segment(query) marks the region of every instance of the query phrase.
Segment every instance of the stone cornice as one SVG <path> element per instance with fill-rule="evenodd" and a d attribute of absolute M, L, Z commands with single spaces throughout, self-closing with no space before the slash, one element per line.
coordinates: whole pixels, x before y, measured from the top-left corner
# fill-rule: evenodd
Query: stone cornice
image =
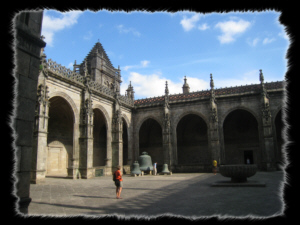
<path fill-rule="evenodd" d="M 236 97 L 248 95 L 256 95 L 261 93 L 261 88 L 260 84 L 254 84 L 250 85 L 240 86 L 234 87 L 214 89 L 216 99 L 221 98 Z M 169 95 L 169 104 L 180 103 L 194 101 L 205 100 L 209 100 L 210 96 L 210 90 L 205 90 L 207 91 L 194 92 L 186 94 L 181 94 Z M 149 107 L 158 105 L 162 105 L 164 101 L 164 95 L 159 97 L 149 98 L 144 99 L 136 100 L 134 102 L 135 107 Z M 284 81 L 276 82 L 265 83 L 265 86 L 268 92 L 284 92 Z"/>
<path fill-rule="evenodd" d="M 40 58 L 40 49 L 46 46 L 46 44 L 43 40 L 36 36 L 31 33 L 23 28 L 22 26 L 18 25 L 16 27 L 16 38 L 17 42 L 16 47 L 20 49 L 37 58 Z"/>

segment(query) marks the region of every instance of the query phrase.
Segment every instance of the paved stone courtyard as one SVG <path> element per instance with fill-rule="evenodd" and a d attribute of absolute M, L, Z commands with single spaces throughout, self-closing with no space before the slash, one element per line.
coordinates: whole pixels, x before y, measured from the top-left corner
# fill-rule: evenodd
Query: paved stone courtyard
<path fill-rule="evenodd" d="M 116 215 L 122 217 L 156 217 L 165 214 L 173 216 L 194 219 L 219 215 L 219 218 L 232 217 L 251 217 L 262 218 L 282 215 L 284 208 L 284 202 L 281 198 L 281 185 L 285 175 L 280 171 L 275 172 L 259 172 L 247 180 L 257 182 L 262 182 L 267 185 L 264 187 L 211 187 L 213 183 L 230 179 L 219 174 L 215 175 L 211 173 L 197 173 L 165 175 L 134 177 L 127 175 L 123 175 L 124 183 L 123 190 L 121 196 L 124 199 L 116 199 L 115 194 L 115 187 L 111 177 L 98 177 L 86 180 L 75 180 L 59 178 L 46 178 L 44 184 L 33 184 L 30 188 L 30 193 L 32 200 L 29 206 L 28 213 L 29 216 L 39 215 L 46 216 L 92 216 L 92 217 Z"/>

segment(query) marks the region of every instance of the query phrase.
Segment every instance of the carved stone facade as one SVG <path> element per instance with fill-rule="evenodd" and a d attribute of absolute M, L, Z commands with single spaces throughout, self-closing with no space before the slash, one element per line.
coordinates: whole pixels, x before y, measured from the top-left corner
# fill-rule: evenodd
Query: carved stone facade
<path fill-rule="evenodd" d="M 212 160 L 217 160 L 219 164 L 242 164 L 248 158 L 262 170 L 274 170 L 281 159 L 281 152 L 275 131 L 275 118 L 282 107 L 284 87 L 282 82 L 264 83 L 261 70 L 259 75 L 261 84 L 249 85 L 237 87 L 215 89 L 213 78 L 211 73 L 210 90 L 191 93 L 185 76 L 182 94 L 170 95 L 167 81 L 164 96 L 146 99 L 134 100 L 134 92 L 131 82 L 124 96 L 120 94 L 121 75 L 120 70 L 113 67 L 99 41 L 80 65 L 75 63 L 73 71 L 66 68 L 49 59 L 42 53 L 37 96 L 38 114 L 35 129 L 40 138 L 35 147 L 37 162 L 32 169 L 32 183 L 42 182 L 48 174 L 47 168 L 55 169 L 59 163 L 58 159 L 64 157 L 51 158 L 53 141 L 57 141 L 63 145 L 65 150 L 61 154 L 65 154 L 67 176 L 74 178 L 89 178 L 100 175 L 110 175 L 117 165 L 121 165 L 127 173 L 130 167 L 143 151 L 147 151 L 154 161 L 158 162 L 158 168 L 164 164 L 168 164 L 170 170 L 174 172 L 211 172 Z M 50 130 L 45 126 L 48 122 Z M 47 140 L 47 133 L 51 140 Z"/>
<path fill-rule="evenodd" d="M 211 73 L 211 90 L 191 92 L 185 76 L 182 94 L 170 95 L 166 81 L 165 96 L 134 100 L 134 89 L 130 82 L 124 96 L 120 94 L 121 73 L 120 68 L 114 68 L 101 44 L 97 42 L 81 64 L 74 63 L 73 71 L 47 59 L 43 49 L 46 43 L 40 38 L 42 15 L 42 11 L 35 13 L 22 13 L 16 17 L 16 53 L 17 65 L 15 73 L 18 84 L 18 104 L 13 125 L 18 135 L 15 141 L 17 161 L 16 174 L 18 180 L 16 184 L 19 201 L 20 211 L 26 213 L 29 202 L 29 184 L 43 182 L 46 176 L 66 176 L 73 179 L 84 178 L 111 174 L 115 167 L 119 165 L 128 173 L 132 164 L 145 150 L 151 157 L 153 162 L 158 162 L 158 170 L 166 163 L 172 172 L 211 172 L 212 161 L 217 160 L 219 164 L 239 164 L 246 163 L 246 158 L 252 164 L 256 164 L 259 170 L 274 170 L 283 160 L 281 147 L 283 142 L 281 137 L 282 123 L 281 117 L 283 108 L 284 82 L 265 83 L 261 70 L 259 74 L 260 84 L 215 89 L 213 78 Z"/>

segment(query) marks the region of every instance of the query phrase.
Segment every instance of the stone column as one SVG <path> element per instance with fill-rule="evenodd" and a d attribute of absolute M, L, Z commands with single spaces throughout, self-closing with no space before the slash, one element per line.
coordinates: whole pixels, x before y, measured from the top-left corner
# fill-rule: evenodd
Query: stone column
<path fill-rule="evenodd" d="M 31 183 L 35 184 L 44 182 L 45 177 L 46 173 L 47 143 L 48 127 L 49 102 L 48 97 L 48 88 L 45 84 L 46 82 L 45 77 L 42 82 L 44 83 L 38 86 L 37 100 L 36 107 L 35 123 L 34 130 L 34 136 L 33 147 L 32 158 L 31 179 Z"/>
<path fill-rule="evenodd" d="M 275 159 L 274 143 L 272 127 L 272 121 L 269 104 L 269 97 L 265 87 L 264 86 L 264 79 L 263 74 L 261 69 L 260 71 L 260 79 L 262 92 L 261 95 L 261 109 L 262 115 L 261 113 L 262 123 L 263 146 L 262 157 L 262 165 L 263 169 L 268 171 L 272 171 L 276 170 Z"/>
<path fill-rule="evenodd" d="M 75 119 L 75 122 L 73 128 L 73 152 L 71 161 L 72 161 L 71 167 L 68 168 L 68 177 L 73 179 L 77 179 L 80 178 L 79 167 L 79 158 L 80 146 L 79 142 L 80 134 L 80 125 Z"/>
<path fill-rule="evenodd" d="M 169 97 L 168 93 L 169 95 L 168 85 L 167 81 L 166 81 L 164 105 L 163 124 L 163 128 L 162 132 L 163 138 L 163 148 L 164 164 L 168 164 L 170 170 L 171 169 L 172 171 L 174 164 L 172 159 L 172 155 L 171 132 L 171 127 L 170 114 Z"/>
<path fill-rule="evenodd" d="M 214 159 L 215 160 L 220 164 L 223 162 L 221 162 L 220 151 L 220 142 L 218 124 L 218 123 L 217 102 L 215 96 L 214 88 L 214 84 L 212 76 L 212 74 L 210 75 L 211 79 L 210 85 L 211 87 L 210 106 L 210 115 L 209 128 L 210 136 L 211 156 L 211 166 Z"/>
<path fill-rule="evenodd" d="M 115 99 L 113 115 L 112 122 L 112 170 L 114 171 L 118 165 L 123 166 L 123 139 L 122 141 L 123 125 L 122 116 L 119 99 L 119 91 L 117 90 L 115 95 Z"/>
<path fill-rule="evenodd" d="M 33 146 L 33 135 L 35 119 L 36 99 L 39 72 L 41 48 L 45 47 L 46 43 L 40 38 L 41 32 L 41 27 L 43 15 L 43 11 L 38 11 L 36 12 L 21 12 L 14 17 L 15 43 L 15 51 L 16 67 L 14 71 L 14 75 L 16 82 L 14 88 L 15 92 L 14 101 L 18 104 L 14 104 L 14 113 L 11 126 L 15 132 L 14 147 L 16 159 L 14 169 L 16 194 L 18 206 L 17 209 L 21 213 L 28 214 L 28 206 L 31 202 L 30 193 L 30 187 L 31 165 Z"/>
<path fill-rule="evenodd" d="M 90 77 L 87 73 L 87 69 L 86 65 L 87 63 L 85 60 L 85 87 L 82 93 L 82 98 L 80 116 L 80 142 L 79 165 L 79 169 L 81 177 L 87 179 L 93 177 L 93 121 L 93 112 L 91 96 L 91 92 L 89 86 Z"/>

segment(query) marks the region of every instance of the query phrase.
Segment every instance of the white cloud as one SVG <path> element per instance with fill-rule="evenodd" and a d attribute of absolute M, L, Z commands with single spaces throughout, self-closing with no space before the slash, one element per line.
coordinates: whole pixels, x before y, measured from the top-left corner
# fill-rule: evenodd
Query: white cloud
<path fill-rule="evenodd" d="M 180 23 L 185 31 L 189 31 L 194 28 L 196 23 L 200 18 L 200 14 L 196 14 L 190 18 L 187 18 L 185 15 L 183 18 L 180 22 Z"/>
<path fill-rule="evenodd" d="M 206 23 L 205 24 L 199 25 L 198 28 L 200 30 L 205 30 L 209 29 L 209 25 L 208 27 Z"/>
<path fill-rule="evenodd" d="M 42 35 L 45 36 L 45 41 L 47 44 L 47 46 L 53 46 L 53 38 L 55 33 L 62 30 L 72 26 L 77 23 L 77 21 L 79 17 L 82 13 L 81 11 L 72 11 L 64 13 L 60 13 L 61 15 L 60 17 L 56 17 L 50 16 L 46 10 L 43 16 L 42 31 Z"/>
<path fill-rule="evenodd" d="M 145 61 L 141 61 L 142 68 L 143 67 L 147 67 L 150 62 L 151 61 L 143 60 Z"/>
<path fill-rule="evenodd" d="M 248 39 L 247 42 L 250 46 L 255 47 L 259 41 L 259 38 L 256 38 L 252 40 Z"/>
<path fill-rule="evenodd" d="M 124 94 L 128 86 L 130 80 L 136 94 L 138 94 L 138 98 L 155 97 L 159 96 L 163 96 L 165 92 L 165 84 L 167 80 L 168 82 L 169 94 L 175 94 L 182 93 L 182 87 L 184 83 L 183 77 L 177 82 L 172 81 L 163 77 L 161 73 L 157 72 L 149 75 L 145 75 L 135 72 L 131 72 L 128 78 L 128 84 L 121 84 L 121 93 Z M 209 84 L 202 80 L 197 78 L 187 77 L 187 83 L 189 84 L 191 92 L 196 91 L 205 90 L 209 88 Z"/>
<path fill-rule="evenodd" d="M 224 22 L 220 22 L 215 25 L 215 27 L 220 29 L 221 30 L 223 34 L 220 36 L 218 36 L 219 39 L 222 44 L 225 43 L 229 43 L 235 41 L 236 36 L 243 33 L 244 32 L 250 27 L 251 23 L 247 21 L 240 19 L 241 20 L 237 21 L 232 20 Z"/>
<path fill-rule="evenodd" d="M 278 34 L 278 35 L 286 40 L 289 40 L 289 38 L 287 34 L 285 34 L 287 33 L 283 31 Z"/>
<path fill-rule="evenodd" d="M 263 40 L 263 44 L 268 44 L 274 41 L 276 40 L 274 38 L 268 39 L 270 38 L 266 38 Z"/>
<path fill-rule="evenodd" d="M 134 35 L 139 37 L 140 35 L 141 37 L 140 31 L 139 33 L 136 29 L 132 28 L 125 28 L 124 25 L 120 24 L 122 25 L 118 25 L 117 28 L 118 29 L 120 33 L 132 33 Z"/>
<path fill-rule="evenodd" d="M 132 68 L 144 68 L 148 66 L 150 62 L 151 61 L 146 60 L 142 60 L 144 61 L 141 61 L 139 65 L 132 65 L 124 66 L 122 69 L 126 71 Z"/>
<path fill-rule="evenodd" d="M 72 71 L 73 69 L 74 62 L 73 64 L 72 62 L 68 64 L 67 68 L 71 69 Z"/>

